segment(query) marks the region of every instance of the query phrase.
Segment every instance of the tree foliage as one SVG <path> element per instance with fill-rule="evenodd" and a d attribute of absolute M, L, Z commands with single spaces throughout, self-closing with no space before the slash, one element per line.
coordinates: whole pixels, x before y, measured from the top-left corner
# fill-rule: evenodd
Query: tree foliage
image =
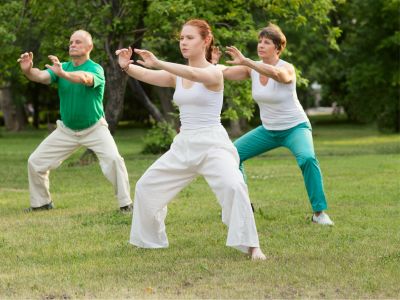
<path fill-rule="evenodd" d="M 95 45 L 92 58 L 101 63 L 106 70 L 107 84 L 106 88 L 107 116 L 116 124 L 121 114 L 127 77 L 119 71 L 114 51 L 121 47 L 131 45 L 150 49 L 162 59 L 183 63 L 177 38 L 183 23 L 191 18 L 204 18 L 211 24 L 215 37 L 215 44 L 220 46 L 235 45 L 251 58 L 256 59 L 257 31 L 272 21 L 281 26 L 288 39 L 287 49 L 283 54 L 283 58 L 294 64 L 297 70 L 300 99 L 305 107 L 309 101 L 310 82 L 318 81 L 323 84 L 325 103 L 335 102 L 344 106 L 349 117 L 354 120 L 366 122 L 376 120 L 382 129 L 399 130 L 399 47 L 400 41 L 398 12 L 399 0 L 242 0 L 219 1 L 197 0 L 171 0 L 157 1 L 135 0 L 94 0 L 90 1 L 26 0 L 2 0 L 0 4 L 0 31 L 1 37 L 0 84 L 11 83 L 16 94 L 33 95 L 33 84 L 28 85 L 19 70 L 16 60 L 21 52 L 30 50 L 35 53 L 34 65 L 43 68 L 49 54 L 58 55 L 62 61 L 67 59 L 68 38 L 73 31 L 82 27 L 92 33 Z M 234 120 L 241 118 L 250 119 L 254 112 L 254 103 L 251 98 L 249 83 L 225 83 L 225 102 L 223 118 Z M 35 89 L 41 103 L 50 101 L 43 90 Z M 227 57 L 222 57 L 223 64 Z"/>
<path fill-rule="evenodd" d="M 247 56 L 256 59 L 257 33 L 270 22 L 277 22 L 288 35 L 289 44 L 287 50 L 284 54 L 284 58 L 288 58 L 298 69 L 298 85 L 309 90 L 307 76 L 316 77 L 313 63 L 313 56 L 318 52 L 321 56 L 326 54 L 329 48 L 337 49 L 336 39 L 340 32 L 337 28 L 331 26 L 328 14 L 334 7 L 332 1 L 320 0 L 316 1 L 300 0 L 296 1 L 256 0 L 212 1 L 200 0 L 194 1 L 174 0 L 166 1 L 152 1 L 145 22 L 147 29 L 145 36 L 144 46 L 156 52 L 160 58 L 172 61 L 183 62 L 177 40 L 181 27 L 190 18 L 202 18 L 207 20 L 211 25 L 215 38 L 215 44 L 221 47 L 235 45 Z M 254 103 L 251 98 L 250 87 L 246 82 L 235 83 L 225 82 L 225 102 L 223 118 L 234 120 L 241 118 L 249 119 L 253 116 L 254 108 Z M 307 34 L 307 39 L 319 43 L 319 49 L 315 51 L 310 51 L 309 43 L 301 38 Z M 228 57 L 222 57 L 223 64 Z"/>
<path fill-rule="evenodd" d="M 349 117 L 355 121 L 364 122 L 376 121 L 380 130 L 400 132 L 400 106 L 399 97 L 400 75 L 400 54 L 399 49 L 400 43 L 399 20 L 400 2 L 396 0 L 354 0 L 341 3 L 332 17 L 333 21 L 343 30 L 343 35 L 339 40 L 340 52 L 330 53 L 326 62 L 322 67 L 321 81 L 324 88 L 324 97 L 332 102 L 335 101 L 344 107 Z"/>
<path fill-rule="evenodd" d="M 18 39 L 29 24 L 29 19 L 25 14 L 24 5 L 25 7 L 24 1 L 4 1 L 0 2 L 0 21 L 0 37 L 1 35 L 0 44 L 0 87 L 7 83 L 10 78 L 17 76 L 16 69 L 17 64 L 16 61 L 18 57 L 15 53 L 20 53 L 22 49 L 20 41 Z"/>
<path fill-rule="evenodd" d="M 153 123 L 152 128 L 149 130 L 144 138 L 144 148 L 141 153 L 150 154 L 158 154 L 166 152 L 170 147 L 176 134 L 176 132 L 170 123 L 164 121 L 160 121 L 162 122 Z"/>

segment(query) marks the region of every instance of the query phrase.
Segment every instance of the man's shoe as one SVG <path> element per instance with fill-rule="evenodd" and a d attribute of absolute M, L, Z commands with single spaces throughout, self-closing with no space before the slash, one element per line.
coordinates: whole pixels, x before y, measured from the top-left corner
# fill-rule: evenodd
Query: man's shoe
<path fill-rule="evenodd" d="M 133 204 L 129 204 L 129 205 L 121 207 L 120 208 L 120 212 L 126 214 L 128 214 L 132 212 L 133 210 Z"/>
<path fill-rule="evenodd" d="M 53 202 L 51 202 L 49 203 L 39 207 L 30 207 L 23 210 L 26 212 L 41 211 L 45 210 L 49 210 L 54 208 Z"/>
<path fill-rule="evenodd" d="M 312 218 L 312 222 L 322 225 L 334 226 L 334 223 L 325 212 L 321 212 L 317 217 L 316 214 L 313 214 Z"/>

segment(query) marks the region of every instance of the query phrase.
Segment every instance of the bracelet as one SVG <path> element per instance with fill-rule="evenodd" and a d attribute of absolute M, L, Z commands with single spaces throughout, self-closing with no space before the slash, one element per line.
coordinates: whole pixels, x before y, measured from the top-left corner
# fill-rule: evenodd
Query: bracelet
<path fill-rule="evenodd" d="M 121 71 L 126 72 L 130 69 L 129 68 L 130 64 L 129 64 L 125 67 L 121 68 Z"/>

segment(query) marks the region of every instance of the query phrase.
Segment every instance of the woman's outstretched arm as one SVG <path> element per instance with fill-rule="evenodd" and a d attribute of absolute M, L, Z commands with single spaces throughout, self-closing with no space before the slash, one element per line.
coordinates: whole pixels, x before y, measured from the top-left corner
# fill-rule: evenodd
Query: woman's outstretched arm
<path fill-rule="evenodd" d="M 174 63 L 164 61 L 157 59 L 153 53 L 147 50 L 135 49 L 134 51 L 143 59 L 136 61 L 145 67 L 159 69 L 166 71 L 177 76 L 182 77 L 188 80 L 202 83 L 205 85 L 216 85 L 220 83 L 221 79 L 221 72 L 216 68 L 201 68 L 195 67 Z"/>
<path fill-rule="evenodd" d="M 130 46 L 129 48 L 120 49 L 115 52 L 118 57 L 118 62 L 122 70 L 126 72 L 130 76 L 138 80 L 154 85 L 164 87 L 175 87 L 176 77 L 172 74 L 166 71 L 162 70 L 152 70 L 136 65 L 132 64 L 133 62 L 131 58 L 133 52 Z"/>
<path fill-rule="evenodd" d="M 232 60 L 226 62 L 232 64 L 239 66 L 246 67 L 253 69 L 262 75 L 269 77 L 279 82 L 284 83 L 290 83 L 294 78 L 295 74 L 294 67 L 290 64 L 286 64 L 282 67 L 278 67 L 268 64 L 254 61 L 246 57 L 234 46 L 227 47 L 227 53 L 231 56 Z"/>

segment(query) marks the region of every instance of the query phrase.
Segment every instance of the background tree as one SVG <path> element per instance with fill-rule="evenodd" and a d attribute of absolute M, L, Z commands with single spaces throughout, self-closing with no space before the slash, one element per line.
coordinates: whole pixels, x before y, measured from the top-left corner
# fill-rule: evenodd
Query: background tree
<path fill-rule="evenodd" d="M 50 28 L 42 39 L 42 46 L 40 50 L 45 53 L 57 53 L 65 60 L 69 59 L 66 50 L 69 37 L 72 31 L 81 28 L 90 32 L 94 40 L 95 48 L 92 54 L 93 59 L 98 62 L 104 67 L 106 76 L 105 105 L 106 118 L 109 124 L 110 131 L 114 133 L 123 108 L 125 91 L 128 77 L 120 70 L 115 54 L 115 50 L 126 45 L 138 46 L 141 42 L 144 29 L 142 20 L 146 11 L 147 1 L 141 0 L 114 0 L 80 1 L 76 2 L 70 1 L 61 2 L 52 0 L 32 3 L 32 10 L 38 13 L 34 15 L 39 19 L 43 15 L 50 16 L 41 20 L 41 29 Z"/>
<path fill-rule="evenodd" d="M 5 125 L 8 130 L 18 130 L 24 128 L 26 121 L 26 117 L 24 113 L 24 100 L 22 95 L 16 95 L 13 97 L 11 78 L 19 77 L 16 73 L 16 53 L 20 53 L 21 49 L 17 40 L 18 36 L 23 35 L 24 28 L 27 26 L 29 19 L 26 17 L 24 8 L 26 4 L 24 1 L 2 1 L 0 4 L 0 33 L 1 38 L 0 43 L 0 106 L 2 108 Z"/>
<path fill-rule="evenodd" d="M 309 82 L 317 81 L 323 84 L 324 102 L 329 103 L 335 102 L 344 106 L 350 119 L 358 121 L 377 121 L 380 128 L 399 131 L 399 40 L 398 21 L 399 0 L 354 0 L 350 1 L 340 0 L 300 0 L 296 1 L 278 0 L 243 0 L 210 2 L 205 0 L 190 1 L 178 0 L 152 1 L 141 0 L 45 1 L 32 0 L 28 1 L 0 1 L 0 32 L 2 36 L 0 54 L 1 86 L 8 85 L 14 103 L 32 102 L 35 109 L 34 124 L 38 124 L 39 120 L 56 118 L 50 111 L 57 111 L 58 103 L 55 88 L 42 88 L 36 84 L 27 84 L 15 62 L 20 52 L 28 50 L 35 52 L 35 66 L 42 67 L 48 62 L 47 54 L 55 54 L 62 60 L 68 59 L 67 42 L 72 31 L 82 27 L 93 34 L 95 45 L 92 58 L 101 63 L 105 69 L 107 79 L 105 99 L 106 117 L 113 133 L 122 114 L 127 83 L 127 76 L 119 70 L 114 53 L 115 49 L 129 45 L 152 49 L 161 59 L 182 62 L 177 39 L 182 24 L 189 18 L 203 18 L 209 21 L 215 34 L 217 46 L 236 45 L 248 56 L 256 59 L 257 31 L 271 21 L 280 25 L 288 37 L 288 46 L 283 57 L 293 63 L 297 69 L 300 100 L 306 108 L 311 102 Z M 157 122 L 166 119 L 174 109 L 171 103 L 172 91 L 167 89 L 151 88 L 130 78 L 128 96 L 134 98 Z M 241 119 L 251 119 L 256 110 L 250 96 L 248 83 L 226 83 L 223 118 L 237 123 Z M 44 116 L 39 111 L 48 110 Z"/>
<path fill-rule="evenodd" d="M 173 61 L 184 62 L 180 54 L 177 38 L 182 25 L 187 20 L 191 18 L 204 18 L 211 24 L 216 40 L 216 45 L 224 47 L 228 45 L 234 45 L 240 48 L 244 54 L 254 59 L 258 59 L 256 54 L 257 36 L 258 30 L 266 26 L 270 21 L 277 22 L 284 30 L 288 29 L 289 41 L 289 47 L 285 54 L 299 69 L 299 74 L 303 71 L 306 76 L 313 73 L 311 64 L 312 58 L 316 51 L 304 51 L 308 43 L 304 42 L 303 47 L 298 50 L 298 44 L 306 31 L 308 35 L 307 39 L 321 42 L 320 52 L 326 53 L 329 47 L 338 47 L 335 43 L 339 30 L 330 26 L 329 13 L 334 7 L 331 1 L 272 1 L 252 0 L 224 1 L 212 2 L 200 0 L 196 1 L 172 0 L 168 1 L 155 1 L 151 3 L 144 23 L 148 29 L 145 34 L 144 45 L 155 52 L 162 58 Z M 225 82 L 223 119 L 231 121 L 231 125 L 235 128 L 234 133 L 239 134 L 240 130 L 237 120 L 242 119 L 250 120 L 253 116 L 255 111 L 254 103 L 251 97 L 249 82 Z M 307 80 L 300 76 L 298 82 L 300 86 L 309 89 Z M 221 62 L 224 63 L 226 57 L 222 57 Z M 290 38 L 300 36 L 299 38 Z"/>
<path fill-rule="evenodd" d="M 400 2 L 395 0 L 353 0 L 339 3 L 336 10 L 331 17 L 333 22 L 340 26 L 343 31 L 343 35 L 339 40 L 340 52 L 329 53 L 329 57 L 321 67 L 322 72 L 320 81 L 323 85 L 324 99 L 328 102 L 336 102 L 344 107 L 348 117 L 352 120 L 360 122 L 369 122 L 376 121 L 380 130 L 399 132 L 400 128 L 400 103 L 399 99 L 400 71 L 400 56 L 399 47 L 400 43 L 399 20 Z"/>

